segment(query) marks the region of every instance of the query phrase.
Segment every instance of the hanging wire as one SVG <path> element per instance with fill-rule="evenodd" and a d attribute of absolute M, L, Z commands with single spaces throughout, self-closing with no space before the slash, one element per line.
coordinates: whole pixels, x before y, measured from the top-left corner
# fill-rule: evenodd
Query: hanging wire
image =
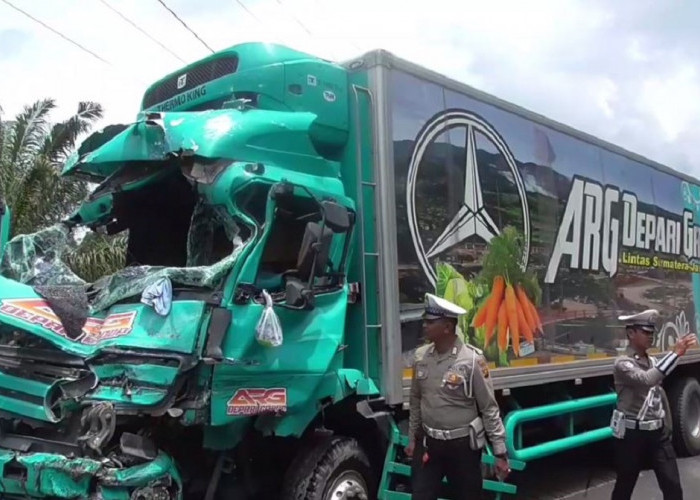
<path fill-rule="evenodd" d="M 209 45 L 200 38 L 198 34 L 185 23 L 173 10 L 169 8 L 163 0 L 158 0 L 158 2 L 176 18 L 185 28 L 189 31 L 208 49 L 213 53 L 215 52 Z"/>
<path fill-rule="evenodd" d="M 170 49 L 147 32 L 137 25 L 118 10 L 112 6 L 105 0 L 100 0 L 104 5 L 115 13 L 132 26 L 172 55 L 179 60 L 184 63 L 186 63 L 186 61 L 180 57 Z"/>
<path fill-rule="evenodd" d="M 106 64 L 111 66 L 111 64 L 103 58 L 94 52 L 88 49 L 72 39 L 38 19 L 16 6 L 12 4 L 9 0 L 0 0 L 1 1 L 22 14 L 51 31 L 55 34 L 66 40 L 97 59 Z"/>

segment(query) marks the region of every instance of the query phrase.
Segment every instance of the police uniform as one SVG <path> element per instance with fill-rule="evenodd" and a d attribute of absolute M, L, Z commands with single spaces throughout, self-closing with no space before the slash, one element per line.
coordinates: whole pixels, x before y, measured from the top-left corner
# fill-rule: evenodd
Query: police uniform
<path fill-rule="evenodd" d="M 658 361 L 652 356 L 639 355 L 632 348 L 628 348 L 625 354 L 616 358 L 614 365 L 614 379 L 618 400 L 611 424 L 615 435 L 617 481 L 612 496 L 612 500 L 630 500 L 640 471 L 650 466 L 654 470 L 665 500 L 679 500 L 683 498 L 682 489 L 671 438 L 670 415 L 665 394 L 661 384 L 664 379 L 677 365 L 679 356 L 674 352 L 669 352 Z M 618 318 L 629 326 L 654 333 L 658 311 L 651 309 L 638 314 Z"/>
<path fill-rule="evenodd" d="M 454 499 L 480 499 L 482 487 L 481 460 L 482 449 L 487 435 L 496 455 L 506 457 L 505 432 L 494 393 L 485 358 L 480 350 L 465 343 L 456 334 L 453 347 L 441 355 L 432 343 L 418 348 L 414 360 L 410 404 L 409 436 L 415 438 L 416 446 L 413 456 L 413 500 L 438 499 L 442 478 L 446 475 Z M 432 319 L 447 317 L 456 319 L 467 311 L 443 299 L 427 293 L 424 318 Z"/>

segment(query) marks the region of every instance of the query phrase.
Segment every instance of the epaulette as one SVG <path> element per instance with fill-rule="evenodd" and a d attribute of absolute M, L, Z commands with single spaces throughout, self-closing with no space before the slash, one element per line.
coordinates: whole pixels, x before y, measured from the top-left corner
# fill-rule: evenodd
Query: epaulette
<path fill-rule="evenodd" d="M 636 366 L 635 360 L 627 354 L 623 354 L 616 357 L 613 364 L 614 367 L 623 366 L 621 365 L 628 366 Z"/>
<path fill-rule="evenodd" d="M 483 355 L 483 351 L 475 346 L 466 342 L 464 343 L 465 347 L 469 348 L 473 350 L 479 355 Z"/>

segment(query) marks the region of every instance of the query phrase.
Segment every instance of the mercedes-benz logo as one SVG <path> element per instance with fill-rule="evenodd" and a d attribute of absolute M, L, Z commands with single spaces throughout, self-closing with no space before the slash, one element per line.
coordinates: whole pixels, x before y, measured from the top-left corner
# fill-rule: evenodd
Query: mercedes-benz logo
<path fill-rule="evenodd" d="M 433 286 L 436 282 L 436 273 L 429 261 L 472 236 L 477 236 L 488 244 L 494 236 L 500 234 L 500 229 L 494 221 L 484 203 L 477 161 L 476 130 L 486 137 L 504 158 L 513 176 L 520 199 L 523 218 L 523 230 L 525 241 L 522 264 L 523 268 L 527 266 L 530 242 L 530 221 L 525 186 L 511 151 L 502 137 L 489 123 L 475 113 L 458 109 L 450 109 L 437 114 L 427 122 L 417 136 L 408 169 L 406 193 L 407 199 L 408 223 L 414 246 L 422 268 Z M 416 181 L 421 163 L 427 150 L 437 137 L 449 130 L 458 127 L 466 128 L 466 153 L 464 199 L 461 207 L 429 249 L 425 250 L 419 231 L 415 207 Z"/>

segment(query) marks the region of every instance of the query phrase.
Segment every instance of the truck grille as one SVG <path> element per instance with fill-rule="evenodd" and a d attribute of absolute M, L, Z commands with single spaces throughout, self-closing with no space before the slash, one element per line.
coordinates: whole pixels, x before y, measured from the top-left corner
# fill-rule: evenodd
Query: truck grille
<path fill-rule="evenodd" d="M 176 74 L 163 82 L 146 93 L 143 100 L 142 108 L 146 109 L 198 86 L 236 72 L 238 65 L 238 56 L 227 56 L 204 63 L 193 68 L 188 71 L 183 71 Z"/>

